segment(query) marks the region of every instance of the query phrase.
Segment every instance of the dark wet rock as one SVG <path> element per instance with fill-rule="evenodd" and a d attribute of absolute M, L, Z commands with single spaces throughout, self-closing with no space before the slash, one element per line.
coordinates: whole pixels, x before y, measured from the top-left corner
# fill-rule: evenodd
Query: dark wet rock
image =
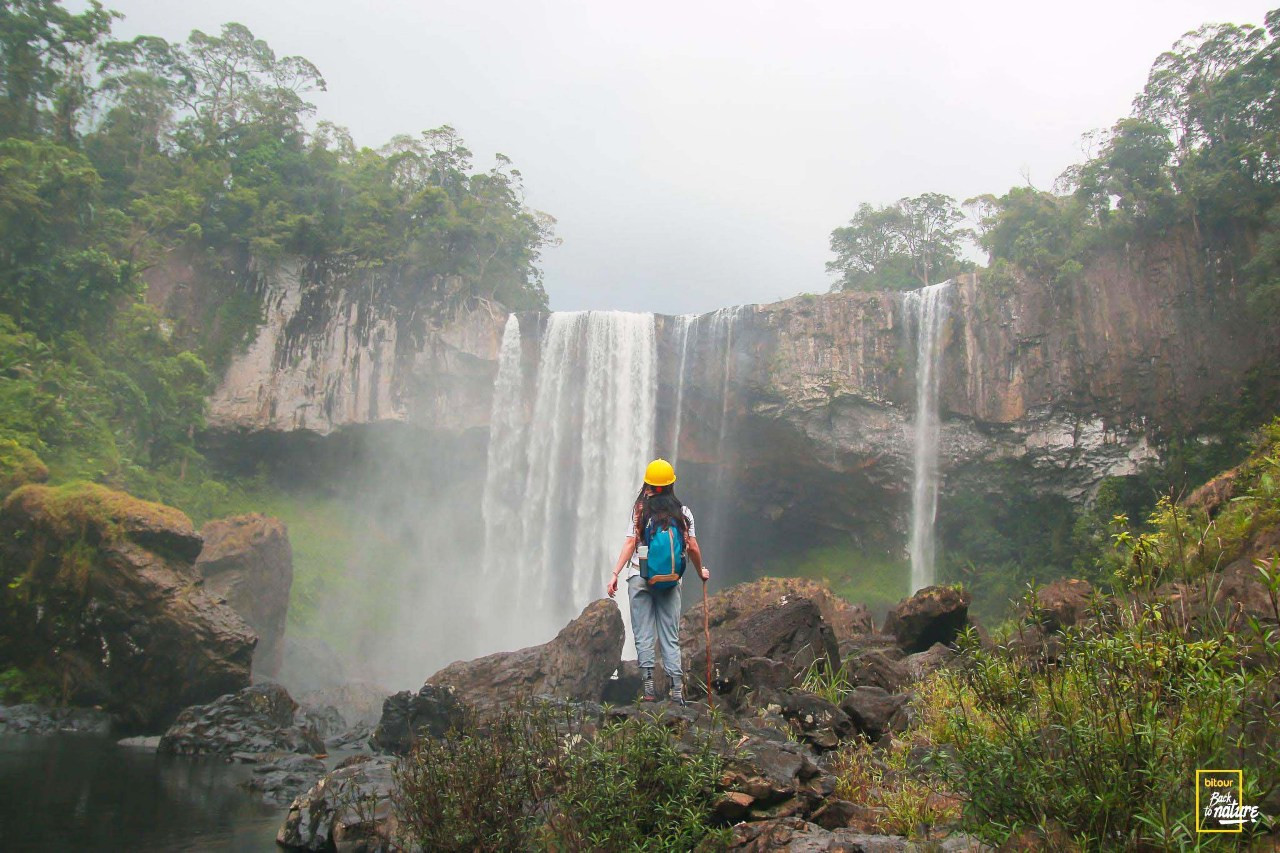
<path fill-rule="evenodd" d="M 464 721 L 468 709 L 459 700 L 454 688 L 428 683 L 416 693 L 403 691 L 386 698 L 379 723 L 372 736 L 373 746 L 379 751 L 397 754 L 407 754 L 415 742 L 424 735 L 440 739 Z"/>
<path fill-rule="evenodd" d="M 312 728 L 320 738 L 326 740 L 347 731 L 350 727 L 342 714 L 335 708 L 331 706 L 305 706 L 300 704 L 298 712 L 310 728 Z"/>
<path fill-rule="evenodd" d="M 946 586 L 931 586 L 920 590 L 909 598 L 902 601 L 890 611 L 884 627 L 884 633 L 893 635 L 902 649 L 909 653 L 925 651 L 936 643 L 952 644 L 959 632 L 968 625 L 968 607 L 972 599 L 971 592 Z"/>
<path fill-rule="evenodd" d="M 331 751 L 339 751 L 372 750 L 372 742 L 374 727 L 365 722 L 359 722 L 353 726 L 325 739 L 325 747 Z"/>
<path fill-rule="evenodd" d="M 834 749 L 840 741 L 853 733 L 853 725 L 850 719 L 839 707 L 820 696 L 794 689 L 783 695 L 782 715 L 798 730 L 802 739 L 816 748 L 827 750 Z"/>
<path fill-rule="evenodd" d="M 297 705 L 282 686 L 265 681 L 223 697 L 209 704 L 185 709 L 161 738 L 159 752 L 186 755 L 212 754 L 254 756 L 273 752 L 324 753 L 324 744 L 315 730 L 298 711 Z"/>
<path fill-rule="evenodd" d="M 755 800 L 751 795 L 740 792 L 731 791 L 722 793 L 713 806 L 712 811 L 716 819 L 723 823 L 736 823 L 746 817 Z"/>
<path fill-rule="evenodd" d="M 605 703 L 617 705 L 629 704 L 635 702 L 640 698 L 643 687 L 642 675 L 637 661 L 621 661 L 615 674 L 606 681 L 602 694 L 601 701 Z M 663 684 L 665 688 L 665 678 Z"/>
<path fill-rule="evenodd" d="M 908 694 L 890 694 L 880 687 L 870 686 L 858 686 L 842 700 L 840 707 L 848 716 L 858 731 L 864 733 L 872 741 L 878 740 L 887 733 L 898 731 L 902 726 L 900 711 L 909 701 Z"/>
<path fill-rule="evenodd" d="M 551 641 L 541 645 L 451 664 L 427 679 L 428 684 L 453 687 L 459 698 L 483 716 L 497 711 L 515 701 L 541 694 L 574 701 L 599 701 L 608 681 L 621 662 L 624 628 L 618 605 L 611 599 L 601 599 L 591 603 Z"/>
<path fill-rule="evenodd" d="M 101 707 L 117 716 L 125 727 L 153 731 L 167 724 L 185 706 L 208 701 L 247 686 L 256 635 L 232 609 L 219 603 L 204 590 L 193 564 L 202 542 L 183 512 L 92 484 L 55 487 L 27 485 L 10 494 L 0 510 L 0 633 L 8 663 L 64 687 L 66 700 L 75 705 Z"/>
<path fill-rule="evenodd" d="M 767 605 L 757 611 L 744 613 L 711 628 L 711 644 L 715 690 L 722 694 L 739 694 L 756 686 L 747 680 L 760 675 L 772 685 L 781 682 L 791 685 L 819 659 L 833 669 L 839 668 L 839 653 L 833 632 L 823 620 L 818 607 L 809 599 L 789 598 L 781 603 Z M 706 645 L 703 633 L 684 643 L 685 667 L 689 673 L 703 673 Z M 747 663 L 752 658 L 770 660 L 773 664 Z"/>
<path fill-rule="evenodd" d="M 808 747 L 799 744 L 770 740 L 749 736 L 726 765 L 728 782 L 725 789 L 741 791 L 753 795 L 759 807 L 768 807 L 794 797 L 805 783 L 821 774 Z"/>
<path fill-rule="evenodd" d="M 729 850 L 745 853 L 766 853 L 770 851 L 788 851 L 792 853 L 817 853 L 831 850 L 833 837 L 830 831 L 798 817 L 785 817 L 771 820 L 739 824 L 735 828 Z"/>
<path fill-rule="evenodd" d="M 815 603 L 824 621 L 832 630 L 838 643 L 873 631 L 873 620 L 865 605 L 849 603 L 833 593 L 825 580 L 791 577 L 767 577 L 734 586 L 716 593 L 708 598 L 707 621 L 712 629 L 734 621 L 772 605 L 780 605 L 797 598 L 805 598 Z M 680 636 L 682 645 L 704 633 L 702 607 L 688 609 L 682 620 Z"/>
<path fill-rule="evenodd" d="M 878 817 L 874 809 L 859 803 L 854 803 L 836 798 L 828 798 L 811 816 L 811 821 L 824 829 L 831 830 L 846 828 L 859 828 L 865 826 L 873 826 Z"/>
<path fill-rule="evenodd" d="M 259 641 L 253 656 L 252 673 L 255 678 L 277 678 L 280 672 L 284 651 L 283 639 L 293 573 L 291 548 L 285 524 L 278 519 L 254 513 L 207 522 L 200 530 L 204 545 L 196 561 L 196 568 L 204 579 L 206 591 L 231 606 L 257 634 Z"/>
<path fill-rule="evenodd" d="M 11 733 L 38 734 L 69 733 L 103 735 L 109 734 L 114 726 L 111 715 L 103 711 L 89 708 L 56 708 L 33 704 L 19 704 L 8 706 L 0 706 L 0 734 Z"/>
<path fill-rule="evenodd" d="M 329 851 L 389 851 L 393 848 L 390 840 L 398 833 L 390 796 L 394 785 L 393 772 L 396 759 L 380 756 L 356 756 L 322 778 L 291 803 L 283 824 L 277 835 L 277 844 L 288 850 Z"/>
<path fill-rule="evenodd" d="M 954 649 L 940 643 L 936 643 L 927 650 L 909 655 L 903 661 L 911 680 L 916 681 L 920 680 L 939 669 L 954 657 L 956 653 Z"/>
<path fill-rule="evenodd" d="M 846 661 L 846 669 L 850 682 L 856 686 L 874 686 L 891 693 L 901 692 L 911 680 L 910 670 L 903 658 L 900 650 L 886 650 L 874 648 L 859 653 Z"/>
<path fill-rule="evenodd" d="M 1088 610 L 1094 594 L 1093 586 L 1086 581 L 1078 579 L 1061 579 L 1052 582 L 1036 591 L 1034 612 L 1027 615 L 1047 632 L 1055 632 L 1075 625 L 1084 617 Z"/>
<path fill-rule="evenodd" d="M 253 776 L 244 784 L 248 789 L 261 794 L 265 802 L 282 805 L 290 804 L 294 798 L 312 788 L 327 771 L 324 762 L 312 756 L 293 753 L 274 753 L 263 757 L 253 768 Z"/>

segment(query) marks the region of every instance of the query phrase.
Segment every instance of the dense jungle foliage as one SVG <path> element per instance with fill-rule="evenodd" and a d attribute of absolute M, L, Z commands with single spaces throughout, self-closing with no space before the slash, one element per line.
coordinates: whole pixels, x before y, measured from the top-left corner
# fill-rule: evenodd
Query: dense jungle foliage
<path fill-rule="evenodd" d="M 326 88 L 321 72 L 301 56 L 279 56 L 241 24 L 226 24 L 217 35 L 194 31 L 183 44 L 145 35 L 127 42 L 110 37 L 115 14 L 96 2 L 76 15 L 54 0 L 6 0 L 0 4 L 0 393 L 0 475 L 11 487 L 26 478 L 92 479 L 181 506 L 200 519 L 227 506 L 228 485 L 213 480 L 196 448 L 207 393 L 231 354 L 258 322 L 258 276 L 280 261 L 323 262 L 349 269 L 384 267 L 426 284 L 426 293 L 442 310 L 478 296 L 518 308 L 546 307 L 538 263 L 540 249 L 552 240 L 553 219 L 524 206 L 520 173 L 501 154 L 489 170 L 477 170 L 458 132 L 447 126 L 396 138 L 379 150 L 357 147 L 347 130 L 313 118 L 307 94 Z M 146 303 L 143 282 L 146 269 L 176 255 L 225 285 L 208 323 L 188 335 Z"/>

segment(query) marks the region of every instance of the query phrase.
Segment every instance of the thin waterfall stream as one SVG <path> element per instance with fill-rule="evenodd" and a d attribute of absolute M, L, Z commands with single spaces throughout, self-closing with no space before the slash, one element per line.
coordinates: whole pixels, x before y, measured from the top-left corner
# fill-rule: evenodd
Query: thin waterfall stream
<path fill-rule="evenodd" d="M 940 428 L 938 409 L 938 394 L 941 353 L 939 337 L 948 313 L 952 281 L 947 281 L 905 293 L 903 307 L 914 329 L 916 344 L 916 406 L 913 430 L 913 470 L 911 524 L 909 547 L 911 569 L 909 594 L 935 583 L 935 526 L 940 480 L 938 466 L 938 447 Z"/>

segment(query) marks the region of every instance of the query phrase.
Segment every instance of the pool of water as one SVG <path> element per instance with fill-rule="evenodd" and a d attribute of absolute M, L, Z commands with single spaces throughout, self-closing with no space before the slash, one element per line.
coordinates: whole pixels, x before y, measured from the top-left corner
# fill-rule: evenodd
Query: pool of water
<path fill-rule="evenodd" d="M 274 837 L 285 816 L 282 808 L 268 805 L 238 784 L 250 777 L 249 768 L 215 759 L 157 755 L 153 750 L 121 746 L 111 739 L 80 735 L 0 735 L 0 848 L 7 850 L 218 851 L 276 851 Z"/>

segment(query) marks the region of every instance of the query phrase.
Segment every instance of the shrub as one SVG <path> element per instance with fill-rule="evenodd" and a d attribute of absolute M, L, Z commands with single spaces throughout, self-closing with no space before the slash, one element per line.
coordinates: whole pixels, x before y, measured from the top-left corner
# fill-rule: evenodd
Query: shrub
<path fill-rule="evenodd" d="M 948 785 L 967 794 L 965 821 L 974 832 L 998 844 L 1020 829 L 1030 827 L 1047 837 L 1064 830 L 1086 849 L 1127 849 L 1152 845 L 1163 847 L 1195 842 L 1191 809 L 1196 768 L 1229 767 L 1245 770 L 1246 800 L 1256 803 L 1280 784 L 1280 766 L 1275 743 L 1280 708 L 1258 698 L 1274 695 L 1280 646 L 1274 633 L 1251 650 L 1225 630 L 1191 639 L 1159 603 L 1147 601 L 1122 607 L 1085 629 L 1070 631 L 1060 639 L 1059 666 L 1041 666 L 1011 645 L 986 652 L 970 637 L 956 666 L 945 672 L 951 691 L 968 699 L 944 712 L 939 735 L 949 747 L 935 752 L 935 765 Z"/>
<path fill-rule="evenodd" d="M 728 843 L 728 830 L 713 830 L 708 823 L 724 761 L 710 733 L 696 733 L 690 750 L 673 733 L 653 720 L 630 718 L 604 726 L 594 739 L 583 742 L 566 757 L 566 783 L 559 802 L 562 819 L 553 823 L 554 849 L 660 851 L 720 848 Z"/>
<path fill-rule="evenodd" d="M 562 745 L 578 721 L 569 712 L 543 704 L 511 707 L 483 730 L 471 721 L 445 739 L 422 738 L 409 755 L 397 764 L 392 802 L 400 822 L 416 847 L 426 850 L 455 851 L 497 851 L 529 849 L 538 829 L 538 818 L 564 777 Z"/>
<path fill-rule="evenodd" d="M 719 849 L 727 844 L 727 831 L 711 827 L 712 808 L 723 764 L 724 738 L 712 729 L 669 729 L 654 719 L 626 719 L 599 726 L 568 706 L 518 703 L 483 725 L 471 720 L 442 740 L 425 738 L 397 765 L 392 801 L 407 848 L 437 851 L 562 850 L 655 850 Z"/>

